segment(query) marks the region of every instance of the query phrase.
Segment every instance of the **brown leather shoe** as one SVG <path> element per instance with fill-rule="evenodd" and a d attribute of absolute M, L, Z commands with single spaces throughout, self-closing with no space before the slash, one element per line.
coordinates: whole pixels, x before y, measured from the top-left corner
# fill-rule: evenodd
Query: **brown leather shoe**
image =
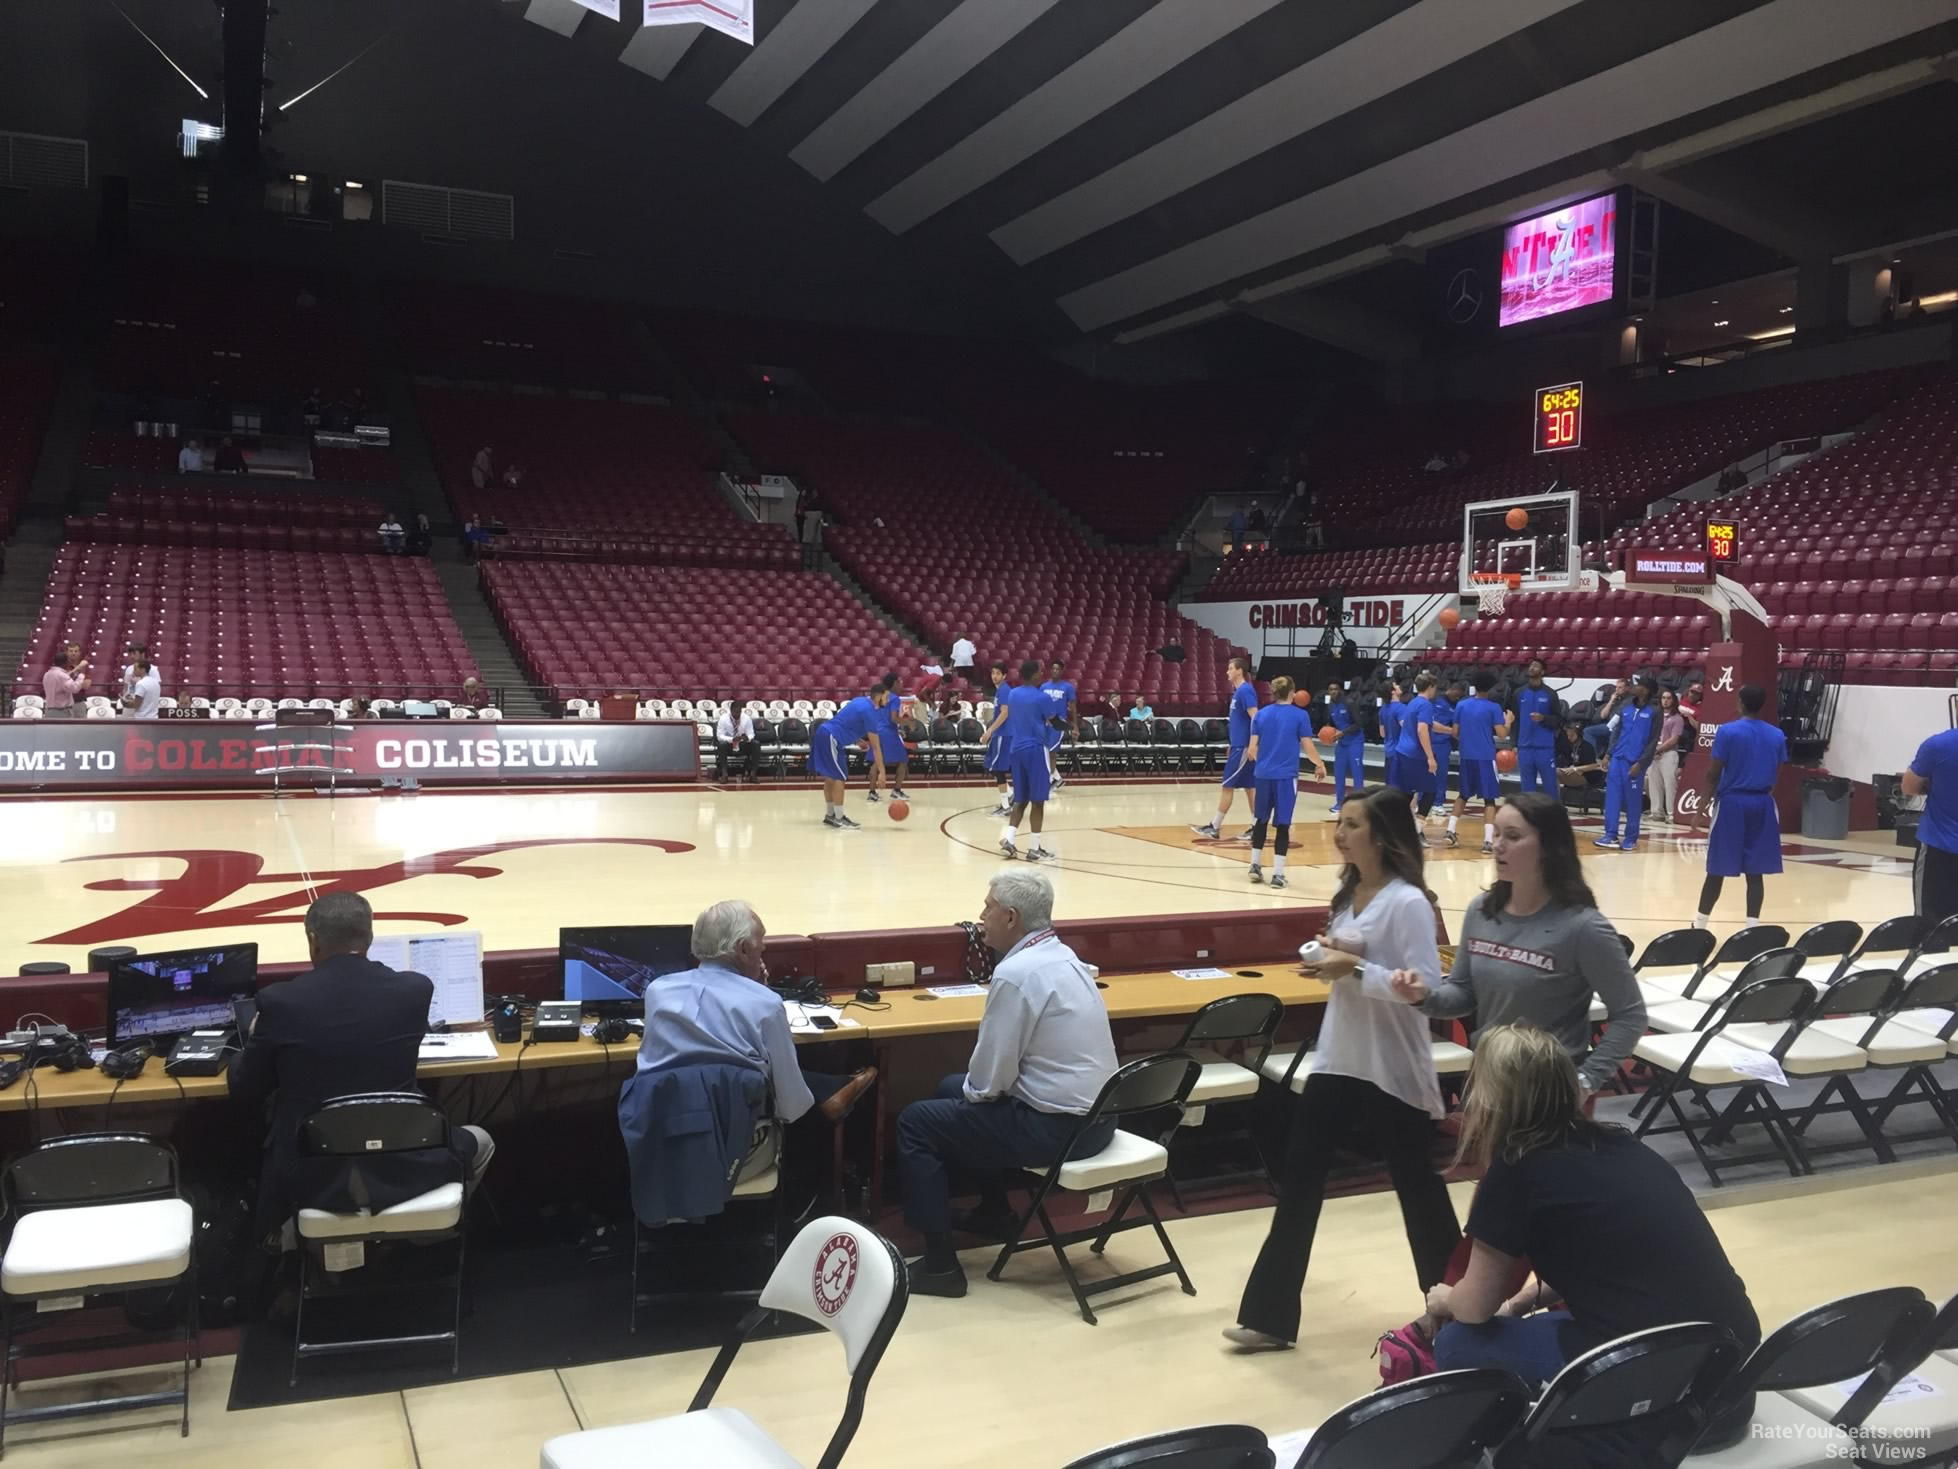
<path fill-rule="evenodd" d="M 839 1122 L 846 1117 L 856 1102 L 875 1082 L 878 1074 L 876 1067 L 867 1067 L 858 1071 L 835 1092 L 820 1104 L 821 1115 L 833 1122 Z"/>

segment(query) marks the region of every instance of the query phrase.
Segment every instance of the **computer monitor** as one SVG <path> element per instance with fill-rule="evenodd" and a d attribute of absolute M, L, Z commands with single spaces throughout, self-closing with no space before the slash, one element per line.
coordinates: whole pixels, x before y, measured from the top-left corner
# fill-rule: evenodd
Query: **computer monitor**
<path fill-rule="evenodd" d="M 258 944 L 250 943 L 138 956 L 113 963 L 108 976 L 108 1047 L 113 1050 L 145 1039 L 161 1052 L 178 1038 L 197 1030 L 229 1028 L 233 1024 L 232 1000 L 255 994 Z"/>
<path fill-rule="evenodd" d="M 691 952 L 691 925 L 643 925 L 631 926 L 565 928 L 560 930 L 560 995 L 596 1013 L 642 1014 L 646 987 L 658 978 L 697 967 Z"/>

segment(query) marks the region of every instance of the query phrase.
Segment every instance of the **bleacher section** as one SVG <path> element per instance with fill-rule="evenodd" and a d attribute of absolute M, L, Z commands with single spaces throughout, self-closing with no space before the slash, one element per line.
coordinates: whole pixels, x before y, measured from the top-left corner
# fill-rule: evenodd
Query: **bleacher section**
<path fill-rule="evenodd" d="M 11 533 L 28 490 L 39 455 L 56 384 L 56 363 L 51 357 L 32 349 L 0 343 L 0 539 Z"/>
<path fill-rule="evenodd" d="M 296 698 L 339 697 L 351 694 L 453 696 L 477 669 L 451 616 L 435 569 L 425 559 L 341 552 L 71 543 L 63 546 L 50 577 L 43 609 L 15 678 L 15 693 L 38 693 L 52 653 L 72 640 L 92 663 L 98 689 L 120 676 L 123 649 L 131 639 L 147 641 L 171 696 Z"/>
<path fill-rule="evenodd" d="M 1251 551 L 1231 555 L 1193 601 L 1243 601 L 1264 598 L 1300 598 L 1335 589 L 1351 594 L 1409 591 L 1440 591 L 1456 584 L 1460 542 L 1292 555 L 1280 555 Z"/>
<path fill-rule="evenodd" d="M 559 699 L 628 690 L 649 698 L 845 699 L 863 693 L 887 672 L 897 671 L 907 687 L 916 682 L 927 652 L 879 620 L 827 576 L 810 572 L 519 563 L 484 567 L 482 580 L 492 605 L 535 680 Z"/>
<path fill-rule="evenodd" d="M 379 502 L 367 499 L 332 499 L 271 494 L 216 494 L 119 488 L 111 492 L 107 514 L 91 517 L 68 516 L 64 531 L 69 542 L 144 545 L 172 545 L 229 549 L 363 552 L 379 550 L 378 529 L 385 511 Z"/>
<path fill-rule="evenodd" d="M 1162 601 L 1186 568 L 1181 552 L 1088 547 L 1065 521 L 959 434 L 926 426 L 818 419 L 786 414 L 736 414 L 734 425 L 763 469 L 789 469 L 815 488 L 838 521 L 827 533 L 827 544 L 840 563 L 879 600 L 944 651 L 961 634 L 973 638 L 982 659 L 1063 658 L 1085 700 L 1145 693 L 1164 714 L 1211 713 L 1228 697 L 1224 665 L 1233 649 Z M 1186 650 L 1186 662 L 1169 663 L 1156 650 L 1173 644 Z"/>

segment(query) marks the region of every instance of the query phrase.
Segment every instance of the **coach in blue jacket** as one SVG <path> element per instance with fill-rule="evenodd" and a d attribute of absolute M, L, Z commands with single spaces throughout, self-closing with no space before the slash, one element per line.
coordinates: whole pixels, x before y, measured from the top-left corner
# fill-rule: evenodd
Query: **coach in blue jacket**
<path fill-rule="evenodd" d="M 789 1124 L 807 1115 L 838 1122 L 876 1078 L 872 1067 L 845 1078 L 806 1072 L 800 1067 L 782 999 L 767 987 L 764 959 L 765 926 L 748 903 L 734 900 L 714 904 L 696 918 L 690 943 L 697 969 L 656 979 L 646 990 L 645 1032 L 634 1075 L 622 1088 L 618 1111 L 628 1153 L 635 1213 L 648 1224 L 720 1213 L 752 1148 L 771 1092 L 774 1118 Z"/>

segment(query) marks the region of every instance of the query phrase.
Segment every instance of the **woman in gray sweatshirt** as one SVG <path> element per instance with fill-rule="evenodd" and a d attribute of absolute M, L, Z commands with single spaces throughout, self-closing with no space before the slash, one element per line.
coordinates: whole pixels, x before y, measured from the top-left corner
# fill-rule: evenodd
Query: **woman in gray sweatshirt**
<path fill-rule="evenodd" d="M 1476 1016 L 1476 1033 L 1500 1025 L 1529 1024 L 1554 1034 L 1577 1065 L 1586 1091 L 1595 1091 L 1630 1053 L 1647 1026 L 1645 1005 L 1618 933 L 1599 910 L 1583 875 L 1568 814 L 1558 800 L 1535 792 L 1507 798 L 1496 813 L 1494 847 L 1497 881 L 1466 911 L 1453 968 L 1433 990 L 1412 971 L 1393 976 L 1394 993 L 1436 1019 Z M 1608 1017 L 1597 1047 L 1591 1048 L 1590 1006 L 1593 994 L 1604 1001 Z"/>

